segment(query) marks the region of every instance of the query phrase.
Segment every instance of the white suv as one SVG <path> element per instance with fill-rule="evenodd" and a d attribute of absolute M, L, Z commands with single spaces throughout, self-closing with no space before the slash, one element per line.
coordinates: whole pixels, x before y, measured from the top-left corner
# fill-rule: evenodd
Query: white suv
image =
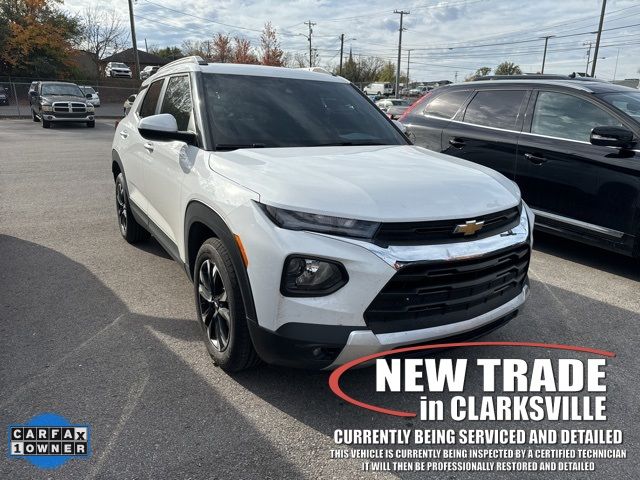
<path fill-rule="evenodd" d="M 112 168 L 116 186 L 116 204 L 121 234 L 130 244 L 146 238 L 150 232 L 183 267 L 193 281 L 196 309 L 210 355 L 223 369 L 236 372 L 260 360 L 298 367 L 331 368 L 363 355 L 400 346 L 448 338 L 469 338 L 488 332 L 512 319 L 529 294 L 527 274 L 532 240 L 533 214 L 521 200 L 517 185 L 493 170 L 411 145 L 401 131 L 352 84 L 340 77 L 300 70 L 250 65 L 209 64 L 194 56 L 163 66 L 152 79 L 145 81 L 128 115 L 118 124 L 112 149 Z"/>

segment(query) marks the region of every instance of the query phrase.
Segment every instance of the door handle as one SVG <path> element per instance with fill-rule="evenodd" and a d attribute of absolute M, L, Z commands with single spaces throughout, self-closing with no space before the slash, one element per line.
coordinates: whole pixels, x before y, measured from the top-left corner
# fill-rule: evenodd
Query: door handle
<path fill-rule="evenodd" d="M 524 157 L 531 162 L 536 165 L 541 165 L 546 162 L 547 162 L 547 159 L 542 156 L 537 155 L 529 153 L 524 153 Z"/>
<path fill-rule="evenodd" d="M 154 146 L 152 142 L 147 142 L 142 146 L 150 153 L 152 153 L 154 150 Z"/>
<path fill-rule="evenodd" d="M 127 131 L 125 130 L 121 131 L 120 134 L 121 138 L 126 139 L 128 136 L 129 135 Z"/>
<path fill-rule="evenodd" d="M 454 137 L 449 139 L 449 144 L 455 148 L 459 149 L 463 148 L 465 144 L 464 140 Z"/>

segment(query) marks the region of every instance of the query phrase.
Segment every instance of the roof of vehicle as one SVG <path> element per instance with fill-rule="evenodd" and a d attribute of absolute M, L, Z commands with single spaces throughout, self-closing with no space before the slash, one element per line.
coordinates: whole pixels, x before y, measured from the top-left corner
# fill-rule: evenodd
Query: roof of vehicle
<path fill-rule="evenodd" d="M 533 87 L 543 85 L 557 86 L 594 93 L 615 92 L 638 91 L 637 89 L 609 83 L 592 79 L 585 79 L 559 78 L 547 79 L 535 78 L 531 79 L 521 78 L 515 79 L 481 80 L 449 85 L 440 88 L 454 89 L 455 88 L 475 88 L 478 86 L 488 86 L 497 87 L 501 85 L 525 85 L 528 87 Z"/>
<path fill-rule="evenodd" d="M 76 85 L 76 86 L 78 85 L 72 82 L 53 81 L 41 81 L 37 83 L 46 84 L 55 84 L 72 85 Z"/>
<path fill-rule="evenodd" d="M 199 57 L 194 56 L 183 58 L 170 63 L 160 68 L 153 77 L 146 79 L 142 85 L 145 86 L 166 74 L 170 74 L 188 72 L 195 72 L 237 75 L 258 76 L 273 77 L 341 83 L 349 83 L 349 81 L 341 77 L 331 75 L 321 74 L 303 69 L 296 69 L 258 65 L 223 63 L 208 63 Z"/>

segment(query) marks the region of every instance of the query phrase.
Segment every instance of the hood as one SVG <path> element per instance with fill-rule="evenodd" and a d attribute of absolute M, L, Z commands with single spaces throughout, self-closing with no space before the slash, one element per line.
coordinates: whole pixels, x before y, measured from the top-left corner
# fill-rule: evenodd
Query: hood
<path fill-rule="evenodd" d="M 520 202 L 520 191 L 514 183 L 495 171 L 476 164 L 414 146 L 368 146 L 241 149 L 229 152 L 213 152 L 208 162 L 214 171 L 257 193 L 261 202 L 278 207 L 314 213 L 376 221 L 418 221 L 473 217 L 513 207 Z"/>
<path fill-rule="evenodd" d="M 48 103 L 61 102 L 70 102 L 81 103 L 86 105 L 86 98 L 77 96 L 55 95 L 46 95 L 41 97 L 41 101 Z"/>

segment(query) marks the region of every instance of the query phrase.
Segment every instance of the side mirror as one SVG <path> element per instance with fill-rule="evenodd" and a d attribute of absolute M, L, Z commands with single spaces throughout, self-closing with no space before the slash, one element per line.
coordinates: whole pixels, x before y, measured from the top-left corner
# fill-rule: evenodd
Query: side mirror
<path fill-rule="evenodd" d="M 33 90 L 35 91 L 30 91 L 29 94 L 31 97 L 36 97 L 37 95 L 37 91 Z"/>
<path fill-rule="evenodd" d="M 195 133 L 189 132 L 179 132 L 176 120 L 172 114 L 163 114 L 153 115 L 143 118 L 138 125 L 138 129 L 142 137 L 152 140 L 175 140 L 182 141 L 189 144 L 193 144 L 196 139 Z"/>
<path fill-rule="evenodd" d="M 630 147 L 634 142 L 634 137 L 633 132 L 623 127 L 613 126 L 597 126 L 592 129 L 590 137 L 590 143 L 599 146 L 609 146 L 623 148 Z"/>
<path fill-rule="evenodd" d="M 406 135 L 407 133 L 407 128 L 404 124 L 397 120 L 392 120 L 395 125 L 400 131 Z"/>
<path fill-rule="evenodd" d="M 88 99 L 92 99 L 92 94 L 88 93 L 84 96 Z"/>

